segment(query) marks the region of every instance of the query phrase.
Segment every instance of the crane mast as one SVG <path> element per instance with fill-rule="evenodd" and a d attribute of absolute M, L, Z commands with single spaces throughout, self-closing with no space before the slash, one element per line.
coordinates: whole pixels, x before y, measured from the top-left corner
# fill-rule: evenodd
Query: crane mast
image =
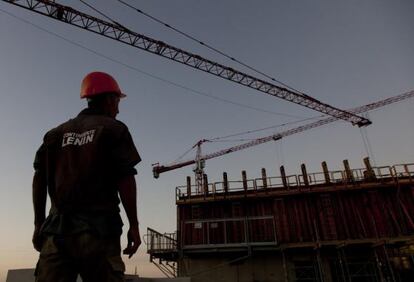
<path fill-rule="evenodd" d="M 282 138 L 321 126 L 338 120 L 338 118 L 332 117 L 323 119 L 297 127 L 268 136 L 256 139 L 252 141 L 241 144 L 202 156 L 197 156 L 197 159 L 203 161 L 221 156 L 249 148 L 258 145 L 272 141 L 276 141 Z M 387 105 L 399 102 L 414 97 L 414 91 L 404 93 L 394 96 L 369 104 L 348 110 L 351 112 L 358 114 L 386 106 Z M 153 169 L 154 178 L 158 178 L 161 173 L 169 171 L 186 166 L 196 163 L 196 160 L 190 160 L 170 165 L 155 165 Z M 201 141 L 207 141 L 206 139 Z M 201 142 L 200 140 L 197 144 Z"/>
<path fill-rule="evenodd" d="M 302 93 L 298 93 L 263 80 L 221 64 L 207 59 L 200 56 L 175 47 L 158 40 L 143 35 L 135 32 L 115 22 L 111 23 L 76 10 L 70 7 L 59 4 L 53 1 L 41 0 L 1 0 L 4 2 L 15 5 L 54 19 L 83 29 L 143 50 L 208 73 L 247 87 L 285 100 L 314 110 L 330 116 L 350 122 L 354 125 L 361 127 L 371 124 L 369 120 L 365 118 L 329 105 L 307 95 Z"/>
<path fill-rule="evenodd" d="M 194 169 L 197 191 L 200 192 L 202 188 L 203 182 L 204 173 L 205 161 L 202 157 L 202 149 L 201 145 L 205 142 L 208 141 L 204 139 L 199 141 L 198 141 L 195 146 L 196 146 L 196 156 L 195 163 L 196 165 Z"/>

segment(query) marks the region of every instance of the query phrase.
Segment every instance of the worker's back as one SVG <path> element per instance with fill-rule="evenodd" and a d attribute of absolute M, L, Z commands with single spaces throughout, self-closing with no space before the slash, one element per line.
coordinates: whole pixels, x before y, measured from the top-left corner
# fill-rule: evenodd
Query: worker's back
<path fill-rule="evenodd" d="M 122 159 L 131 160 L 130 156 L 126 158 L 126 154 L 133 154 L 137 152 L 122 152 L 114 149 L 122 147 L 117 142 L 132 141 L 127 128 L 123 123 L 100 113 L 96 110 L 86 108 L 77 117 L 66 122 L 48 132 L 45 137 L 47 164 L 49 191 L 53 205 L 59 212 L 64 213 L 68 212 L 119 211 L 118 206 L 119 202 L 116 184 L 117 178 L 122 170 Z M 125 166 L 132 165 L 125 162 Z"/>

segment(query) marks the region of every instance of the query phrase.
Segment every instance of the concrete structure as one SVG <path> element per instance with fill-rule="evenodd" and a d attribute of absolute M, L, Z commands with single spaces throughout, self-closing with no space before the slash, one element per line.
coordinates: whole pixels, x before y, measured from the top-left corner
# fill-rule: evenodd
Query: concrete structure
<path fill-rule="evenodd" d="M 248 179 L 244 171 L 240 181 L 228 181 L 225 173 L 222 182 L 208 183 L 204 181 L 202 186 L 193 186 L 188 179 L 186 186 L 177 187 L 177 233 L 162 234 L 148 228 L 148 252 L 152 261 L 168 276 L 188 276 L 195 282 L 214 281 L 372 281 L 414 281 L 414 164 L 406 164 L 372 168 L 369 160 L 365 159 L 365 169 L 351 169 L 346 159 L 343 171 L 329 171 L 326 162 L 322 164 L 323 173 L 308 173 L 304 164 L 299 175 L 287 175 L 282 167 L 280 177 L 267 177 L 266 171 L 262 168 L 262 178 Z"/>
<path fill-rule="evenodd" d="M 33 282 L 35 281 L 34 274 L 34 269 L 17 269 L 13 270 L 9 270 L 7 276 L 6 282 Z M 167 278 L 146 278 L 140 277 L 133 275 L 126 275 L 125 280 L 125 282 L 181 282 L 188 282 L 192 281 L 188 278 L 173 278 L 175 279 Z M 78 277 L 77 281 L 80 282 L 83 280 L 79 278 Z"/>
<path fill-rule="evenodd" d="M 35 269 L 12 269 L 14 270 L 9 270 L 7 274 L 6 282 L 29 282 L 34 281 L 34 273 Z"/>

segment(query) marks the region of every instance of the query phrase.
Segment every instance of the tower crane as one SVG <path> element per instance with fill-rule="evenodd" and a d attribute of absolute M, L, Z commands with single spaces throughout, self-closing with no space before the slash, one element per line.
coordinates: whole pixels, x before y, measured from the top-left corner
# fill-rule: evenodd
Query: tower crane
<path fill-rule="evenodd" d="M 73 8 L 59 4 L 54 1 L 42 0 L 2 0 L 2 1 L 34 12 L 83 29 L 154 54 L 208 73 L 267 94 L 317 111 L 335 118 L 344 120 L 360 127 L 367 126 L 372 123 L 366 118 L 359 116 L 354 113 L 336 108 L 307 95 L 284 88 L 219 63 L 170 45 L 166 43 L 146 36 L 133 31 L 114 21 L 109 22 L 81 12 Z"/>
<path fill-rule="evenodd" d="M 194 164 L 196 164 L 195 172 L 197 185 L 200 185 L 200 179 L 202 179 L 204 164 L 206 160 L 214 158 L 249 148 L 258 145 L 272 141 L 276 141 L 288 136 L 303 132 L 338 120 L 338 118 L 333 117 L 329 117 L 323 119 L 290 129 L 268 136 L 260 138 L 215 152 L 204 155 L 201 155 L 201 144 L 208 141 L 205 139 L 201 140 L 194 145 L 197 149 L 196 159 L 184 161 L 183 162 L 164 165 L 155 164 L 153 167 L 153 172 L 154 178 L 158 178 L 161 173 L 173 170 Z M 355 108 L 348 110 L 353 113 L 359 114 L 405 100 L 414 97 L 414 91 L 410 91 L 405 93 L 390 97 L 379 101 Z"/>

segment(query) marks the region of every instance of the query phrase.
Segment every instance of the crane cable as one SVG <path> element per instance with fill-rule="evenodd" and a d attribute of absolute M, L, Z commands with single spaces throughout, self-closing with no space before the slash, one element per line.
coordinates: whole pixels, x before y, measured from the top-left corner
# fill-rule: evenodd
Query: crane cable
<path fill-rule="evenodd" d="M 373 152 L 371 143 L 369 139 L 368 134 L 367 128 L 360 128 L 360 131 L 362 139 L 367 156 L 370 158 L 374 166 L 377 166 L 376 163 Z M 367 112 L 363 114 L 364 117 L 369 118 L 369 112 Z"/>
<path fill-rule="evenodd" d="M 280 166 L 278 167 L 284 166 L 285 161 L 284 160 L 283 147 L 283 143 L 284 139 L 283 138 L 278 140 L 273 141 L 275 145 L 275 162 Z M 275 134 L 277 134 L 276 131 Z"/>
<path fill-rule="evenodd" d="M 285 126 L 303 122 L 311 120 L 318 119 L 324 117 L 324 115 L 319 115 L 321 116 L 318 116 L 306 118 L 299 120 L 285 123 L 271 126 L 257 129 L 241 132 L 228 135 L 224 136 L 217 137 L 213 138 L 208 138 L 206 139 L 212 142 L 215 142 L 219 140 L 225 139 L 230 137 L 234 137 L 248 134 L 277 128 Z M 257 139 L 258 138 L 254 138 L 253 140 Z"/>
<path fill-rule="evenodd" d="M 198 94 L 212 98 L 216 100 L 217 100 L 247 108 L 258 111 L 272 114 L 296 118 L 304 118 L 299 116 L 276 112 L 260 109 L 250 106 L 231 101 L 212 95 L 207 94 L 202 92 L 193 90 L 190 88 L 184 87 L 180 85 L 179 87 L 189 90 Z M 129 29 L 104 13 L 102 12 L 92 5 L 83 0 L 79 0 L 79 1 L 93 10 L 104 17 L 111 22 L 123 29 L 128 30 L 130 30 Z M 130 8 L 138 10 L 146 16 L 153 18 L 155 21 L 156 19 L 157 18 L 151 16 L 132 6 L 125 2 L 121 1 L 121 3 L 130 7 Z M 275 81 L 294 91 L 298 91 L 276 80 Z M 305 94 L 298 92 L 300 94 L 308 97 L 310 97 Z M 164 24 L 162 21 L 156 20 L 159 21 L 159 22 Z M 178 28 L 176 31 L 179 32 Z M 221 52 L 219 51 L 217 50 L 217 52 Z M 177 85 L 173 83 L 173 84 L 177 86 Z M 236 62 L 238 62 L 237 59 Z M 208 46 L 210 45 L 205 45 Z"/>
<path fill-rule="evenodd" d="M 276 133 L 272 135 L 256 139 L 253 139 L 254 143 L 248 142 L 250 143 L 240 144 L 231 148 L 224 149 L 217 152 L 208 154 L 202 157 L 204 160 L 223 155 L 229 153 L 247 148 L 258 144 L 262 144 L 271 140 L 278 141 L 284 140 L 282 137 L 291 135 L 297 133 L 301 132 L 304 130 L 311 129 L 321 125 L 325 125 L 331 122 L 336 120 L 332 118 L 322 119 L 317 122 L 304 125 L 280 133 Z M 351 109 L 352 112 L 365 113 L 365 116 L 368 117 L 369 113 L 378 110 L 378 108 L 389 104 L 401 102 L 403 100 L 407 98 L 414 97 L 414 90 L 409 92 L 405 93 L 379 101 L 363 106 Z M 371 145 L 369 141 L 368 136 L 364 139 L 363 131 L 361 131 L 363 137 L 364 145 L 366 149 L 368 156 L 372 156 L 373 163 L 376 168 L 376 164 L 373 155 Z M 282 160 L 282 166 L 284 161 L 282 146 L 280 149 Z M 263 141 L 265 142 L 255 143 L 258 141 Z M 279 136 L 281 138 L 275 138 L 275 136 Z M 312 126 L 307 128 L 305 127 L 311 125 Z M 299 131 L 297 130 L 302 129 Z"/>
<path fill-rule="evenodd" d="M 130 8 L 150 19 L 170 29 L 191 40 L 198 43 L 214 52 L 223 56 L 247 68 L 248 69 L 253 71 L 271 80 L 278 83 L 283 86 L 298 94 L 305 95 L 303 96 L 310 97 L 298 90 L 263 72 L 235 58 L 216 48 L 211 45 L 204 42 L 187 33 L 182 31 L 177 28 L 172 26 L 169 24 L 130 4 L 122 0 L 117 0 L 117 1 Z"/>
<path fill-rule="evenodd" d="M 255 111 L 279 116 L 283 116 L 295 118 L 303 118 L 303 117 L 282 113 L 267 110 L 258 108 L 229 100 L 200 91 L 166 79 L 147 72 L 137 68 L 101 53 L 83 45 L 60 35 L 44 28 L 27 20 L 22 18 L 0 8 L 0 12 L 4 13 L 18 20 L 34 27 L 42 31 L 60 39 L 68 43 L 92 53 L 98 56 L 107 60 L 125 67 L 131 70 L 149 77 L 165 83 L 187 91 L 197 95 L 207 97 L 212 99 Z"/>
<path fill-rule="evenodd" d="M 213 142 L 240 142 L 257 140 L 259 138 L 245 139 L 228 139 L 226 138 L 239 136 L 266 130 L 273 129 L 280 127 L 284 127 L 284 126 L 319 118 L 324 117 L 324 115 L 320 115 L 322 116 L 313 117 L 291 122 L 286 123 L 253 130 L 232 134 L 224 136 L 207 139 L 204 141 Z M 360 128 L 360 131 L 366 153 L 370 158 L 376 167 L 376 164 L 373 152 L 371 143 L 368 137 L 367 128 Z M 280 147 L 276 149 L 276 154 L 280 155 L 282 166 L 284 161 L 282 145 L 281 143 L 284 138 L 274 141 L 279 141 Z M 369 118 L 369 112 L 373 112 L 380 109 L 372 109 L 364 113 L 363 112 L 364 117 Z M 186 152 L 181 158 L 182 158 L 191 151 L 194 147 L 194 146 Z"/>
<path fill-rule="evenodd" d="M 121 28 L 126 30 L 130 30 L 124 26 L 102 12 L 90 4 L 83 0 L 79 0 L 79 1 L 99 14 L 104 17 L 108 20 L 116 25 Z"/>
<path fill-rule="evenodd" d="M 297 121 L 289 122 L 272 126 L 267 127 L 258 129 L 241 132 L 224 136 L 212 138 L 204 139 L 203 138 L 204 142 L 202 143 L 209 142 L 243 142 L 256 140 L 258 138 L 254 138 L 232 139 L 227 139 L 227 138 L 239 136 L 248 134 L 277 128 L 302 122 L 310 120 L 318 119 L 322 117 L 324 117 L 324 115 L 313 117 L 302 119 Z M 194 145 L 173 161 L 170 163 L 174 164 L 177 163 L 181 160 L 197 146 Z"/>

